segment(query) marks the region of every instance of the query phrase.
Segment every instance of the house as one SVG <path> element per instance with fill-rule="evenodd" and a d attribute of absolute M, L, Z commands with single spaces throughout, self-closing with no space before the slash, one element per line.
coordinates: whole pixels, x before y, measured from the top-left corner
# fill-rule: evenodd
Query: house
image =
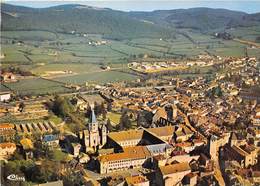
<path fill-rule="evenodd" d="M 49 134 L 51 135 L 44 135 L 42 141 L 43 144 L 47 145 L 47 146 L 52 148 L 54 147 L 58 147 L 59 145 L 59 135 Z"/>
<path fill-rule="evenodd" d="M 178 163 L 170 165 L 163 166 L 158 169 L 156 176 L 156 185 L 160 186 L 169 185 L 173 186 L 181 182 L 184 177 L 185 176 L 191 172 L 191 168 L 188 162 L 184 162 L 182 163 Z"/>
<path fill-rule="evenodd" d="M 190 173 L 185 176 L 184 177 L 182 181 L 182 184 L 185 186 L 193 186 L 197 185 L 197 176 L 198 178 L 197 174 L 190 172 L 192 173 Z"/>
<path fill-rule="evenodd" d="M 141 142 L 143 135 L 143 130 L 126 130 L 128 131 L 113 132 L 109 133 L 108 136 L 109 141 L 112 141 L 118 144 L 122 147 L 128 147 L 135 146 L 139 143 Z"/>
<path fill-rule="evenodd" d="M 11 92 L 9 91 L 3 91 L 5 92 L 0 92 L 0 102 L 2 102 L 10 100 L 11 96 Z"/>
<path fill-rule="evenodd" d="M 164 155 L 168 155 L 173 151 L 173 147 L 171 145 L 164 143 L 160 144 L 156 144 L 148 145 L 146 147 L 152 156 L 160 155 L 160 154 Z"/>
<path fill-rule="evenodd" d="M 0 143 L 0 159 L 4 159 L 9 157 L 10 155 L 14 154 L 14 153 L 16 149 L 16 145 L 14 143 L 6 142 L 4 143 Z"/>
<path fill-rule="evenodd" d="M 248 166 L 257 164 L 257 160 L 258 152 L 257 148 L 251 145 L 247 145 L 248 144 L 239 146 L 235 145 L 231 146 L 226 146 L 225 149 L 225 154 L 228 154 L 228 157 L 232 159 L 237 161 L 240 165 L 242 167 L 243 167 L 247 168 Z"/>
<path fill-rule="evenodd" d="M 6 82 L 13 82 L 17 81 L 16 77 L 13 73 L 9 72 L 5 72 L 0 75 L 1 81 Z"/>
<path fill-rule="evenodd" d="M 1 123 L 0 126 L 0 139 L 13 139 L 16 133 L 14 124 L 8 123 Z"/>
<path fill-rule="evenodd" d="M 80 153 L 81 148 L 81 144 L 79 143 L 71 143 L 71 149 L 72 153 L 74 156 L 78 156 Z"/>
<path fill-rule="evenodd" d="M 108 173 L 121 170 L 126 170 L 141 167 L 145 163 L 147 159 L 151 157 L 151 156 L 147 148 L 143 146 L 137 146 L 133 147 L 127 147 L 123 149 L 123 152 L 104 155 L 98 157 L 99 165 L 101 174 Z"/>

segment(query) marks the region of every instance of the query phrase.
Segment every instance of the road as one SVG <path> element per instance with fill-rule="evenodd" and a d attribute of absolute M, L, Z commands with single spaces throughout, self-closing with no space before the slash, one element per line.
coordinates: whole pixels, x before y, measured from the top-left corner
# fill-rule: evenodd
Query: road
<path fill-rule="evenodd" d="M 226 185 L 220 169 L 219 160 L 215 161 L 214 162 L 214 175 L 220 186 L 225 186 Z"/>
<path fill-rule="evenodd" d="M 233 39 L 233 40 L 241 43 L 244 44 L 253 46 L 257 48 L 260 48 L 260 44 L 250 41 L 240 39 L 236 38 Z"/>

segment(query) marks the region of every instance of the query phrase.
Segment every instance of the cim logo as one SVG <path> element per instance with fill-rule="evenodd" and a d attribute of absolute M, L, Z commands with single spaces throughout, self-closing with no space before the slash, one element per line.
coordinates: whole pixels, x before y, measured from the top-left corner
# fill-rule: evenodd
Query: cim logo
<path fill-rule="evenodd" d="M 25 177 L 22 177 L 15 174 L 10 174 L 12 175 L 7 176 L 7 179 L 13 181 L 25 181 Z"/>

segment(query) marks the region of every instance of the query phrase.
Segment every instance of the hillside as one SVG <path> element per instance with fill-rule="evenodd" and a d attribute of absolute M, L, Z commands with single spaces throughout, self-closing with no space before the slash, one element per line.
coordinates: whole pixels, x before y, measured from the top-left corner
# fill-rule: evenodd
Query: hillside
<path fill-rule="evenodd" d="M 199 8 L 193 8 L 189 9 L 164 10 L 152 11 L 154 12 L 130 12 L 128 16 L 134 17 L 137 19 L 150 21 L 160 25 L 177 28 L 188 28 L 202 31 L 203 32 L 207 32 L 220 29 L 225 29 L 233 27 L 246 27 L 251 26 L 260 25 L 260 20 L 258 14 L 249 14 L 242 12 L 234 11 L 223 9 Z"/>
<path fill-rule="evenodd" d="M 31 8 L 6 4 L 2 4 L 1 10 L 2 20 L 1 29 L 5 31 L 10 30 L 43 30 L 61 33 L 70 33 L 75 30 L 78 33 L 83 33 L 102 34 L 104 37 L 114 39 L 125 39 L 145 37 L 162 37 L 166 38 L 171 36 L 177 30 L 181 28 L 187 28 L 199 31 L 202 33 L 211 33 L 217 31 L 222 31 L 226 29 L 238 27 L 243 27 L 260 26 L 260 14 L 249 14 L 242 12 L 234 11 L 223 9 L 199 8 L 167 10 L 158 10 L 150 12 L 127 12 L 112 10 L 113 9 L 91 7 L 84 5 L 75 4 L 55 6 L 48 8 Z"/>
<path fill-rule="evenodd" d="M 73 31 L 80 33 L 85 33 L 102 34 L 106 37 L 117 39 L 149 36 L 154 37 L 165 36 L 170 32 L 158 26 L 138 20 L 132 18 L 123 12 L 109 9 L 100 9 L 76 4 L 70 5 L 54 6 L 56 7 L 36 9 L 6 4 L 0 4 L 2 5 L 1 9 L 2 21 L 1 29 L 5 31 L 10 30 L 44 30 L 63 33 L 70 33 Z"/>

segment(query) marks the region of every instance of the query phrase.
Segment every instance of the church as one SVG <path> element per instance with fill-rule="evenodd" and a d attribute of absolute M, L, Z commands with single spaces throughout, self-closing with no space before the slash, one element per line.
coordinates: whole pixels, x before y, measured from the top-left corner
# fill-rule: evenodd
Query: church
<path fill-rule="evenodd" d="M 95 115 L 94 111 L 92 108 L 92 113 L 89 121 L 88 122 L 88 129 L 86 130 L 81 131 L 79 134 L 79 138 L 85 148 L 85 151 L 93 150 L 95 151 L 102 147 L 106 144 L 107 140 L 107 129 L 105 125 L 98 122 Z"/>

